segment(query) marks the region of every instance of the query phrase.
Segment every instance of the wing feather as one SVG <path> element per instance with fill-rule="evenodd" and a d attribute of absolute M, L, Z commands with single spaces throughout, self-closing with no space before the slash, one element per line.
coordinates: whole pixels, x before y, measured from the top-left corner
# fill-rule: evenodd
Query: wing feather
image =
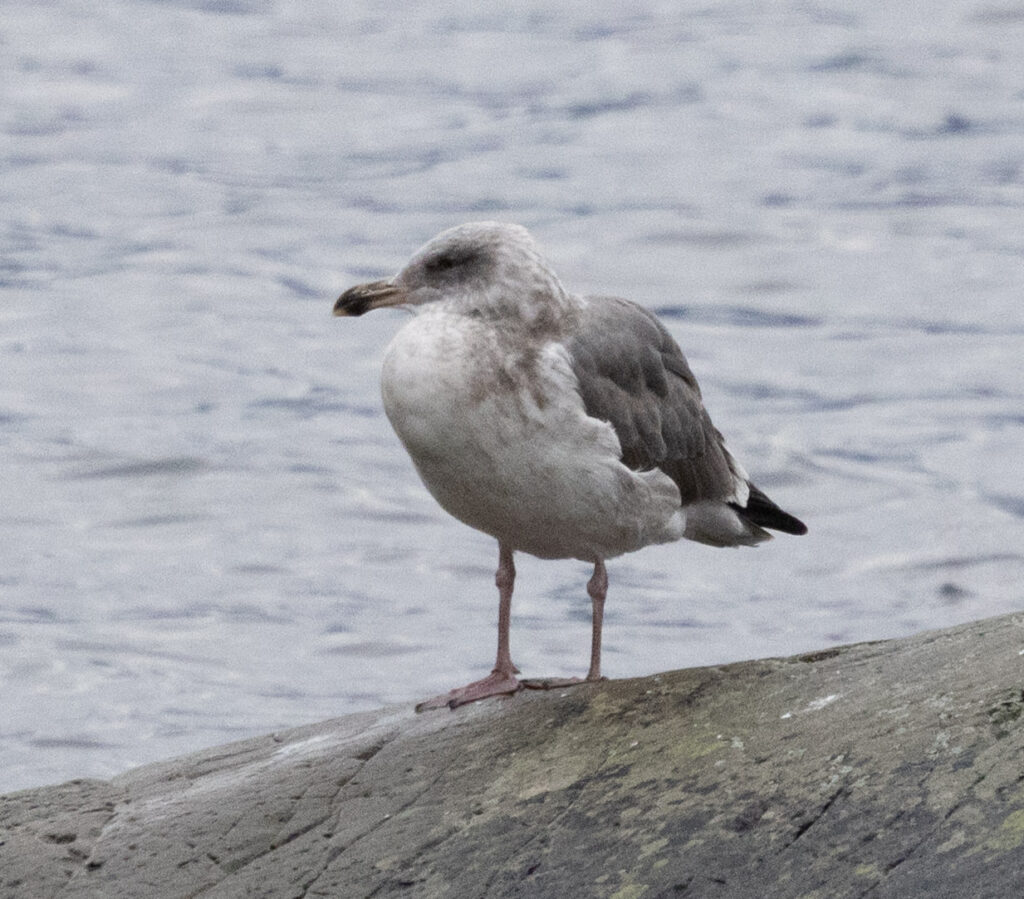
<path fill-rule="evenodd" d="M 704 408 L 699 387 L 680 348 L 662 323 L 640 305 L 615 297 L 587 297 L 576 331 L 567 344 L 587 415 L 610 422 L 622 445 L 622 462 L 635 471 L 659 469 L 675 481 L 684 505 L 707 500 L 736 500 L 738 474 L 719 434 Z"/>
<path fill-rule="evenodd" d="M 715 500 L 727 504 L 755 529 L 765 527 L 794 534 L 805 534 L 808 528 L 798 519 L 782 510 L 751 482 L 730 454 L 703 405 L 700 388 L 681 350 L 662 323 L 651 313 L 637 304 L 615 297 L 587 297 L 575 333 L 567 343 L 573 368 L 587 415 L 609 422 L 620 440 L 623 464 L 636 471 L 660 469 L 677 484 L 683 506 Z"/>

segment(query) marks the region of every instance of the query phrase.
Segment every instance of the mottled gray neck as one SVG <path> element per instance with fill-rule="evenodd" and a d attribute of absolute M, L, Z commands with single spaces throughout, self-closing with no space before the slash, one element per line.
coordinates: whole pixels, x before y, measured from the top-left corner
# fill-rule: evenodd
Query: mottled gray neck
<path fill-rule="evenodd" d="M 575 321 L 582 303 L 579 298 L 566 292 L 558 279 L 539 256 L 537 263 L 527 268 L 520 266 L 510 268 L 504 277 L 497 277 L 490 281 L 485 289 L 458 295 L 449 305 L 469 315 L 501 323 L 506 328 L 520 327 L 531 333 L 556 334 Z"/>

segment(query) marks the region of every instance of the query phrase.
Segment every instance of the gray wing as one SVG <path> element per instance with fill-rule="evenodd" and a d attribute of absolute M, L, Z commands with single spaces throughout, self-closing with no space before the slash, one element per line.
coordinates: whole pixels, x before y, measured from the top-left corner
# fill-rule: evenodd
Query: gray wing
<path fill-rule="evenodd" d="M 587 415 L 611 423 L 622 445 L 622 462 L 637 471 L 658 468 L 674 480 L 679 489 L 683 505 L 702 500 L 734 500 L 737 476 L 722 438 L 704 408 L 699 387 L 678 344 L 652 313 L 629 301 L 613 297 L 588 297 L 576 330 L 567 345 Z"/>

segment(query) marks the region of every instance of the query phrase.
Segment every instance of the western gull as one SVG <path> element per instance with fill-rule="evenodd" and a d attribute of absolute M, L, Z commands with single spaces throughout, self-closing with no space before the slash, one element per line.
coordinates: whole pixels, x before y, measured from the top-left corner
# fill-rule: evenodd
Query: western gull
<path fill-rule="evenodd" d="M 421 704 L 418 708 L 453 707 L 528 686 L 561 686 L 582 680 L 518 681 L 508 636 L 516 550 L 545 559 L 575 558 L 594 565 L 587 588 L 592 604 L 591 659 L 585 681 L 599 681 L 603 611 L 608 582 L 605 560 L 652 544 L 687 539 L 717 547 L 753 545 L 770 538 L 767 529 L 803 535 L 808 528 L 760 491 L 730 453 L 703 406 L 699 386 L 679 346 L 655 315 L 633 302 L 612 296 L 578 296 L 566 291 L 527 230 L 517 225 L 482 221 L 448 229 L 424 245 L 394 277 L 348 288 L 334 304 L 335 316 L 357 316 L 382 307 L 409 306 L 418 314 L 393 337 L 382 362 L 382 395 L 385 412 L 429 492 L 455 518 L 498 539 L 499 561 L 496 577 L 499 599 L 497 658 L 491 675 Z"/>

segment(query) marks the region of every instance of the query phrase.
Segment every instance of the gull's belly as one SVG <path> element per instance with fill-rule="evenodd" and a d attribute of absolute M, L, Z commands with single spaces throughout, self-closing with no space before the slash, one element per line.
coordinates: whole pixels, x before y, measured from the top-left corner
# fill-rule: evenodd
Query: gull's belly
<path fill-rule="evenodd" d="M 382 381 L 385 410 L 428 489 L 446 511 L 471 526 L 492 535 L 514 548 L 545 558 L 606 558 L 679 536 L 679 494 L 671 480 L 655 472 L 638 475 L 620 464 L 620 445 L 610 424 L 587 417 L 565 351 L 555 343 L 525 356 L 507 341 L 497 342 L 493 333 L 460 316 L 422 315 L 398 334 L 386 353 Z"/>

